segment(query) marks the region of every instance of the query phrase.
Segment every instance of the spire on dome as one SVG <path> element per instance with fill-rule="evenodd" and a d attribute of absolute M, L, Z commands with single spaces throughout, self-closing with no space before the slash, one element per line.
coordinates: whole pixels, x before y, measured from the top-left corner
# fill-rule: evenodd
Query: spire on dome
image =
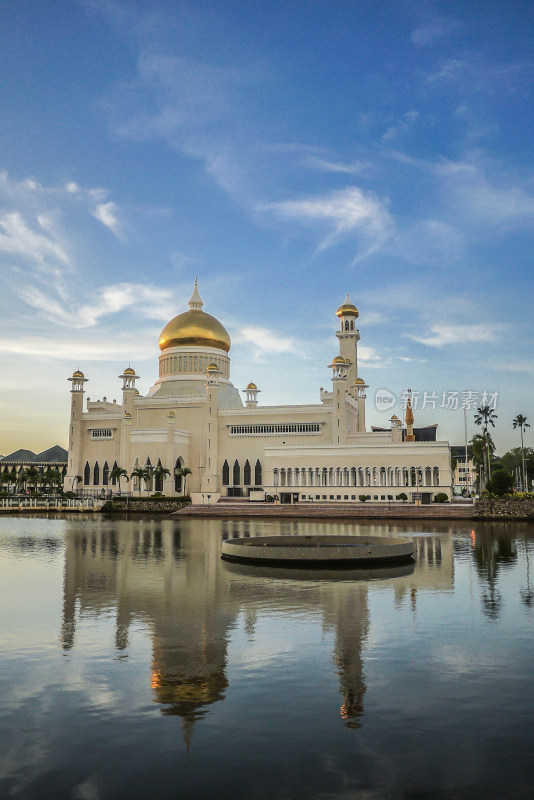
<path fill-rule="evenodd" d="M 198 290 L 198 286 L 197 277 L 195 277 L 194 289 L 191 297 L 188 304 L 190 310 L 202 310 L 203 302 L 201 298 Z"/>

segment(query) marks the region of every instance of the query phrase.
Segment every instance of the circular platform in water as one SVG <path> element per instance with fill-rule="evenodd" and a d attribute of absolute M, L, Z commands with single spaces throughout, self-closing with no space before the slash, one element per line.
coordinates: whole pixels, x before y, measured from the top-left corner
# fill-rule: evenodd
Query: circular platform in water
<path fill-rule="evenodd" d="M 399 537 L 333 535 L 333 536 L 311 535 L 307 536 L 264 536 L 252 538 L 237 538 L 223 541 L 221 552 L 223 558 L 234 561 L 241 561 L 283 564 L 315 564 L 323 566 L 345 564 L 362 564 L 369 565 L 408 561 L 412 559 L 415 548 L 413 540 Z"/>

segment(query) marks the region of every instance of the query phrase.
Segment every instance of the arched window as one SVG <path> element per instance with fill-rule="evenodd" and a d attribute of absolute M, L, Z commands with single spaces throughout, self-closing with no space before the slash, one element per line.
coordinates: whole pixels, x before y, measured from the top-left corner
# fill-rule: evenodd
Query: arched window
<path fill-rule="evenodd" d="M 189 356 L 189 372 L 192 372 L 193 366 L 193 357 L 191 356 Z"/>
<path fill-rule="evenodd" d="M 198 370 L 198 358 L 196 355 L 194 358 L 194 371 L 197 372 Z"/>
<path fill-rule="evenodd" d="M 352 319 L 350 322 L 350 330 L 354 330 L 354 322 Z"/>
<path fill-rule="evenodd" d="M 108 485 L 109 477 L 109 469 L 108 462 L 106 461 L 103 468 L 102 484 L 106 486 Z"/>
<path fill-rule="evenodd" d="M 179 364 L 178 368 L 179 372 L 182 372 L 182 356 L 179 357 L 178 366 Z"/>
<path fill-rule="evenodd" d="M 113 476 L 112 479 L 112 485 L 115 486 L 117 482 L 117 480 L 115 476 Z M 118 466 L 116 460 L 113 465 L 112 472 Z"/>
<path fill-rule="evenodd" d="M 229 485 L 229 465 L 226 459 L 225 461 L 222 468 L 222 483 L 225 487 Z"/>
<path fill-rule="evenodd" d="M 240 468 L 238 460 L 236 458 L 233 468 L 233 485 L 235 486 L 239 486 L 240 484 Z"/>
<path fill-rule="evenodd" d="M 248 459 L 247 459 L 244 466 L 243 481 L 244 485 L 246 486 L 250 486 L 251 482 L 251 469 L 250 464 Z"/>
<path fill-rule="evenodd" d="M 255 467 L 255 486 L 259 487 L 262 486 L 262 467 L 260 462 L 258 458 Z"/>
<path fill-rule="evenodd" d="M 88 462 L 87 461 L 84 470 L 84 485 L 89 485 L 90 483 L 90 467 Z"/>
<path fill-rule="evenodd" d="M 100 470 L 98 462 L 95 462 L 94 468 L 93 471 L 93 485 L 98 486 L 100 482 Z"/>

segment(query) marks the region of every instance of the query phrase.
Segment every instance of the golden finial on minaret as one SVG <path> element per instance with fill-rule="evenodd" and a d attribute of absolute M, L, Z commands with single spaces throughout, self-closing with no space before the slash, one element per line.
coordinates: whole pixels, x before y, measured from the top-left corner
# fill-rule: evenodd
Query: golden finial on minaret
<path fill-rule="evenodd" d="M 405 419 L 406 425 L 406 429 L 405 442 L 415 442 L 415 436 L 413 432 L 413 428 L 414 416 L 412 407 L 411 396 L 411 390 L 410 387 L 407 391 L 408 396 L 407 399 Z"/>

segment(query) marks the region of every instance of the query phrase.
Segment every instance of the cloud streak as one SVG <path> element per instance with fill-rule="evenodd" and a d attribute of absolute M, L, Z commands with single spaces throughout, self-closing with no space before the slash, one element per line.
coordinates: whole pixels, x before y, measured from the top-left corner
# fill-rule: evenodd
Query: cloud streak
<path fill-rule="evenodd" d="M 392 228 L 393 222 L 387 207 L 387 202 L 379 200 L 376 196 L 353 186 L 324 195 L 304 197 L 300 199 L 266 203 L 259 207 L 259 211 L 269 211 L 285 221 L 295 221 L 307 226 L 323 223 L 333 229 L 320 244 L 318 250 L 324 250 L 351 234 L 360 234 L 368 244 L 365 253 L 358 256 L 361 258 L 377 249 L 388 236 Z"/>

